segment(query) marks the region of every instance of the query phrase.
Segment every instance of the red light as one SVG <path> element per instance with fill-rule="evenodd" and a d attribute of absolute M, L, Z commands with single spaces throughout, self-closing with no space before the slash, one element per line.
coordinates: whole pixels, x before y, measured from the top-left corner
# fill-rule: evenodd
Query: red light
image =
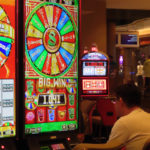
<path fill-rule="evenodd" d="M 82 53 L 87 54 L 88 52 L 88 50 L 84 50 L 84 52 Z"/>
<path fill-rule="evenodd" d="M 1 149 L 4 150 L 5 148 L 5 146 L 3 145 L 1 145 Z"/>
<path fill-rule="evenodd" d="M 98 52 L 98 48 L 95 46 L 94 45 L 91 49 L 92 52 Z"/>
<path fill-rule="evenodd" d="M 93 43 L 91 48 L 91 52 L 98 52 L 98 48 L 96 43 Z"/>
<path fill-rule="evenodd" d="M 86 46 L 85 45 L 83 53 L 86 54 L 88 53 L 88 47 Z"/>
<path fill-rule="evenodd" d="M 69 137 L 68 136 L 67 141 L 71 141 L 71 138 Z"/>

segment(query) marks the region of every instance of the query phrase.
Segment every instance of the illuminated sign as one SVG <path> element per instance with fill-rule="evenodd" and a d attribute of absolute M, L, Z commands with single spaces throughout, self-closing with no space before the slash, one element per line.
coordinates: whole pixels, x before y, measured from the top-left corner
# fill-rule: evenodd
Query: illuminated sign
<path fill-rule="evenodd" d="M 43 95 L 40 94 L 38 98 L 38 105 L 41 106 L 52 106 L 56 105 L 54 106 L 59 105 L 65 105 L 66 103 L 66 98 L 65 93 L 56 93 L 52 94 L 48 95 L 50 94 L 45 95 L 47 94 L 41 94 Z"/>
<path fill-rule="evenodd" d="M 107 60 L 108 59 L 107 56 L 102 53 L 96 52 L 90 52 L 92 53 L 85 54 L 82 58 L 82 60 Z"/>
<path fill-rule="evenodd" d="M 90 96 L 94 95 L 92 96 L 97 95 L 102 95 L 100 96 L 104 95 L 107 95 L 108 93 L 108 79 L 106 78 L 107 79 L 103 78 L 92 78 L 90 79 L 86 78 L 82 78 L 82 95 L 92 95 Z"/>
<path fill-rule="evenodd" d="M 78 126 L 78 70 L 77 66 L 78 60 L 78 19 L 79 1 L 77 0 L 36 0 L 24 0 L 25 4 L 25 16 L 26 20 L 25 25 L 25 130 L 26 134 L 41 133 L 59 131 L 77 130 Z"/>
<path fill-rule="evenodd" d="M 83 90 L 106 90 L 107 86 L 106 85 L 106 80 L 104 79 L 84 79 L 83 81 L 82 79 Z"/>
<path fill-rule="evenodd" d="M 63 88 L 68 86 L 68 83 L 73 85 L 76 84 L 76 80 L 67 79 L 69 80 L 63 79 L 58 79 L 44 78 L 39 78 L 38 81 L 38 85 L 36 85 L 40 88 L 45 88 L 43 87 L 50 88 Z"/>

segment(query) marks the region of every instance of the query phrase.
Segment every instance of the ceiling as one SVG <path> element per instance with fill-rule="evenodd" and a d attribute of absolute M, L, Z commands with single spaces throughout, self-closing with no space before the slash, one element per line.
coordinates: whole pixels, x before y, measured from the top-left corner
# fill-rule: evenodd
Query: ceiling
<path fill-rule="evenodd" d="M 132 23 L 133 21 L 145 18 L 149 18 L 150 16 L 150 10 L 136 10 L 120 9 L 107 9 L 107 20 L 113 22 L 115 22 L 117 26 L 118 25 L 122 25 Z"/>
<path fill-rule="evenodd" d="M 95 0 L 95 4 L 96 2 L 98 5 L 98 1 L 102 1 L 105 3 L 106 1 L 107 22 L 112 22 L 116 24 L 116 30 L 127 31 L 137 31 L 145 29 L 148 31 L 143 31 L 147 34 L 146 32 L 148 32 L 149 35 L 150 33 L 150 0 Z M 95 12 L 95 10 L 82 9 L 82 14 L 86 15 L 91 14 Z"/>
<path fill-rule="evenodd" d="M 136 9 L 140 10 L 138 9 L 145 10 L 150 10 L 150 0 L 106 0 L 106 6 L 107 8 L 116 9 Z"/>
<path fill-rule="evenodd" d="M 116 28 L 117 31 L 137 31 L 141 34 L 150 34 L 150 0 L 123 0 L 106 0 L 107 14 L 107 21 L 109 22 L 113 22 L 115 23 L 117 27 Z M 144 33 L 143 31 L 144 28 Z"/>

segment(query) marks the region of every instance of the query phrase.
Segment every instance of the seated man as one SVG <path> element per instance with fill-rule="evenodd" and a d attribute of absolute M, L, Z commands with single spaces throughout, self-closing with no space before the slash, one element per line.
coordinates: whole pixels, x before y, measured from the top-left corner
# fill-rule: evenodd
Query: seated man
<path fill-rule="evenodd" d="M 115 92 L 117 97 L 115 101 L 113 101 L 116 111 L 117 114 L 120 118 L 117 120 L 112 128 L 108 141 L 104 144 L 89 144 L 85 143 L 77 145 L 74 149 L 75 150 L 79 150 L 90 149 L 94 150 L 95 149 L 103 149 L 101 150 L 108 149 L 115 149 L 115 147 L 121 147 L 125 146 L 126 150 L 142 150 L 143 147 L 145 143 L 150 137 L 150 113 L 145 112 L 141 107 L 140 109 L 141 98 L 141 94 L 138 88 L 133 83 L 131 84 L 125 84 L 118 87 Z"/>
<path fill-rule="evenodd" d="M 141 98 L 141 94 L 139 90 L 135 85 L 131 84 L 124 84 L 126 85 L 122 85 L 116 89 L 115 93 L 116 93 L 117 98 L 114 103 L 116 110 L 116 112 L 120 118 L 117 120 L 112 129 L 109 137 L 108 144 L 114 140 L 118 140 L 123 144 L 126 146 L 126 150 L 142 150 L 142 146 L 143 147 L 145 142 L 150 136 L 150 114 L 146 112 L 142 109 L 140 108 Z"/>

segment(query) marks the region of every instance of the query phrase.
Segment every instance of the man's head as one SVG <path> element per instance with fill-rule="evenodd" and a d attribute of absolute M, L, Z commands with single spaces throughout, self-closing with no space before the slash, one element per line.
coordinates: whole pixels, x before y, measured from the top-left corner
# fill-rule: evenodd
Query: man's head
<path fill-rule="evenodd" d="M 141 103 L 141 93 L 137 86 L 136 86 L 133 84 L 126 84 L 122 85 L 118 87 L 117 88 L 115 92 L 116 94 L 117 99 L 116 104 L 116 110 L 118 115 L 121 116 L 125 114 L 129 111 L 136 107 L 139 107 Z"/>

